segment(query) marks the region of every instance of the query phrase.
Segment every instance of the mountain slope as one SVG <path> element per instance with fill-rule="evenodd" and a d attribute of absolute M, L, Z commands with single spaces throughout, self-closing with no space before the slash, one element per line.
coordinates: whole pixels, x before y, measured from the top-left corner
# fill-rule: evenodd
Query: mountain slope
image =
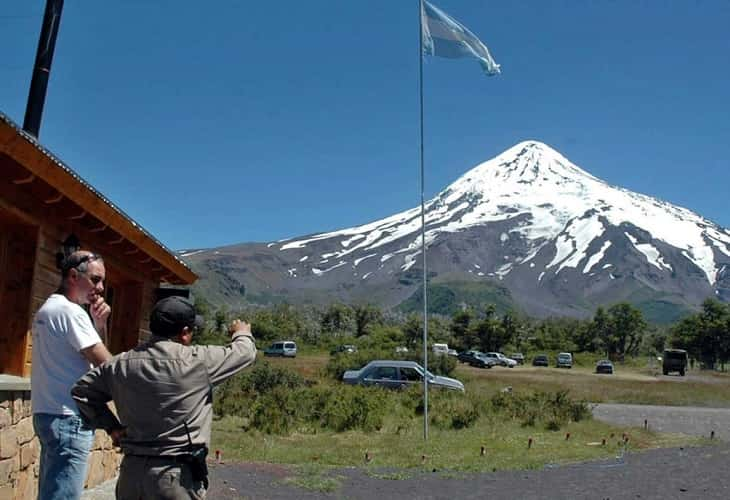
<path fill-rule="evenodd" d="M 691 308 L 710 294 L 730 301 L 730 232 L 688 210 L 653 198 L 609 185 L 587 173 L 548 146 L 536 141 L 525 141 L 469 171 L 426 203 L 426 239 L 429 276 L 432 282 L 477 282 L 504 287 L 524 311 L 540 316 L 562 314 L 582 316 L 591 313 L 597 305 L 626 299 L 655 309 L 657 303 Z M 265 244 L 246 244 L 182 254 L 201 275 L 200 288 L 234 303 L 243 294 L 250 301 L 326 302 L 330 300 L 369 301 L 392 307 L 409 298 L 420 287 L 422 272 L 420 207 L 357 227 Z"/>

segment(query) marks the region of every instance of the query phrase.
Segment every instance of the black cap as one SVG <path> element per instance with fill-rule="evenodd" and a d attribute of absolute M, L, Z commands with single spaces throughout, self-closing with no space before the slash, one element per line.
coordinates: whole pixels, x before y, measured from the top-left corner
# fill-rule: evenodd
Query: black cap
<path fill-rule="evenodd" d="M 204 322 L 202 317 L 196 314 L 193 304 L 187 299 L 179 296 L 172 296 L 160 300 L 155 306 L 152 311 L 150 319 L 150 329 L 153 334 L 169 338 L 179 334 L 185 326 L 191 329 L 197 327 L 202 327 Z"/>

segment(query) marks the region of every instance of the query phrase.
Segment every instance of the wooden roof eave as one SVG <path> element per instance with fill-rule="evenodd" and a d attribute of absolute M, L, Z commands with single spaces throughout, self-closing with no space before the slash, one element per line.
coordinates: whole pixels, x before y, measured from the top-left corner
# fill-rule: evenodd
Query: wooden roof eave
<path fill-rule="evenodd" d="M 111 201 L 104 197 L 48 151 L 44 149 L 26 133 L 10 124 L 6 118 L 0 121 L 0 149 L 34 175 L 46 182 L 83 209 L 91 213 L 110 228 L 153 258 L 168 270 L 184 284 L 191 284 L 197 279 L 197 275 L 169 250 L 118 208 Z"/>

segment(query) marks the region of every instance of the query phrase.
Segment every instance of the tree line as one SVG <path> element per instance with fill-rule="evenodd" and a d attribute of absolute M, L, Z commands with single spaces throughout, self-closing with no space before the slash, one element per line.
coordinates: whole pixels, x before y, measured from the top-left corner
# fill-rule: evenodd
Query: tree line
<path fill-rule="evenodd" d="M 558 317 L 535 319 L 513 311 L 498 314 L 492 304 L 480 309 L 464 307 L 450 316 L 430 315 L 428 321 L 429 343 L 443 342 L 458 350 L 476 349 L 484 351 L 564 351 L 600 353 L 613 360 L 623 360 L 625 356 L 660 355 L 664 347 L 687 349 L 691 358 L 699 361 L 704 367 L 713 368 L 719 365 L 724 370 L 730 356 L 730 305 L 709 297 L 697 313 L 687 316 L 668 326 L 649 325 L 637 307 L 625 302 L 598 308 L 590 319 Z M 417 349 L 422 342 L 423 324 L 421 315 L 382 309 L 371 304 L 353 304 L 335 303 L 322 307 L 281 304 L 266 307 L 252 306 L 233 311 L 224 306 L 216 307 L 201 297 L 194 297 L 197 312 L 205 317 L 207 327 L 197 340 L 201 343 L 224 343 L 226 323 L 236 316 L 251 322 L 254 335 L 262 343 L 285 339 L 296 340 L 303 344 L 326 348 L 343 343 L 355 343 L 362 347 L 376 347 L 387 348 L 401 345 Z"/>

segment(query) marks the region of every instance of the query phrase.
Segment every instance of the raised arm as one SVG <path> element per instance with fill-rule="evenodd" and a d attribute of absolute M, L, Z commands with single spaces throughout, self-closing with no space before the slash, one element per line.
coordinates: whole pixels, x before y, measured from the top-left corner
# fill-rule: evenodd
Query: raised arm
<path fill-rule="evenodd" d="M 232 343 L 227 346 L 205 346 L 200 348 L 204 353 L 204 358 L 210 380 L 213 385 L 218 384 L 254 362 L 256 357 L 256 348 L 250 324 L 236 318 L 230 326 L 229 331 L 232 337 Z"/>

